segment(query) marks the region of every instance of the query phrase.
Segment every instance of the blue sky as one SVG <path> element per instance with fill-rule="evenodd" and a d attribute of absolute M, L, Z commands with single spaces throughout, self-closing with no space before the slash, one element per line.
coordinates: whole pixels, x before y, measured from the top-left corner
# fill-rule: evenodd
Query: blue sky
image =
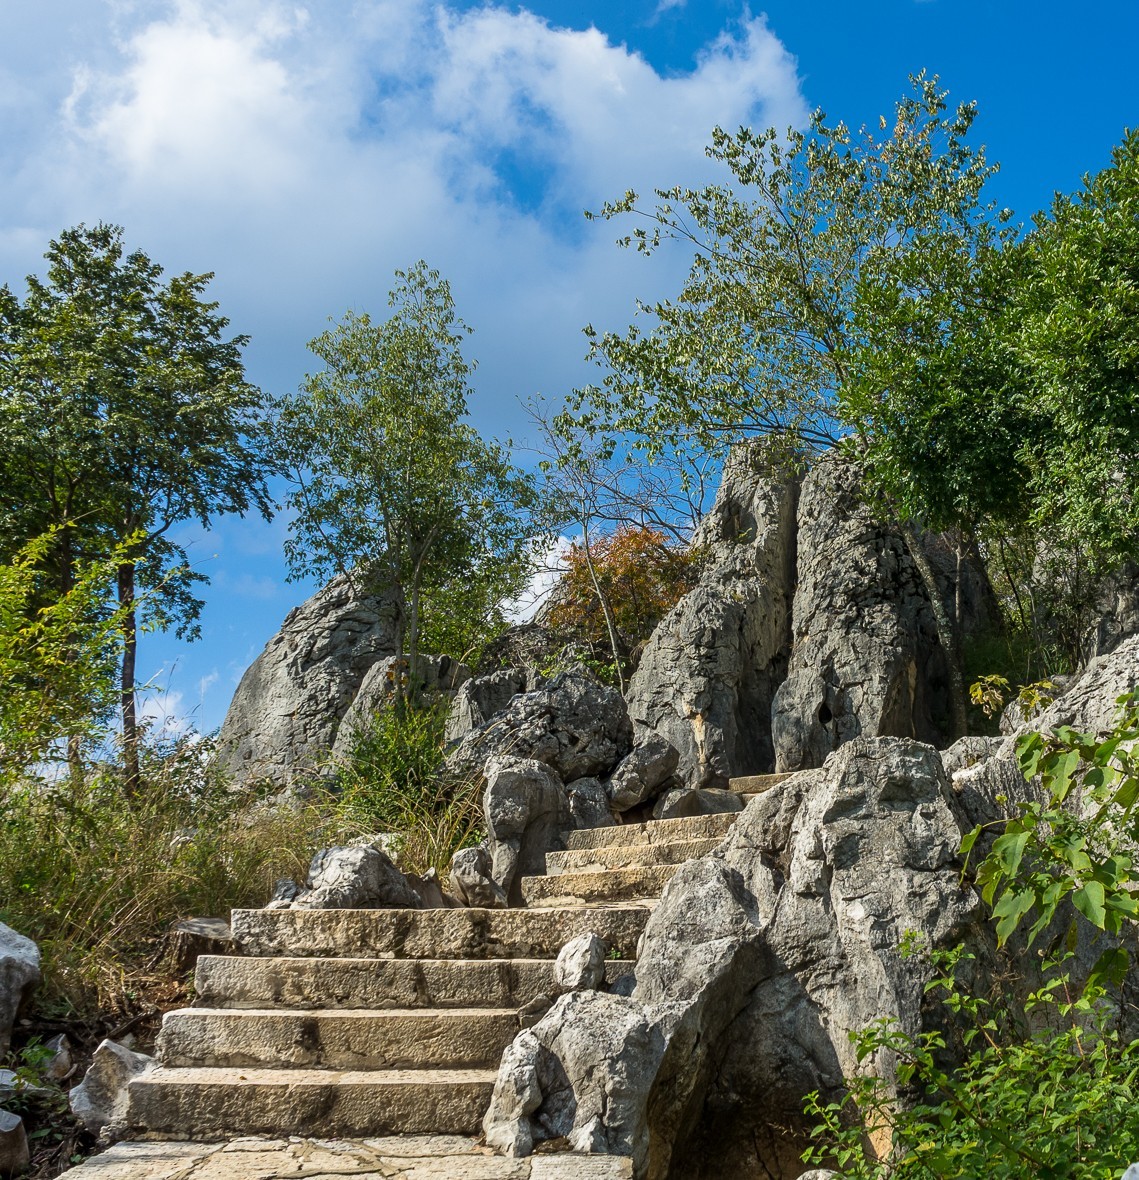
<path fill-rule="evenodd" d="M 686 260 L 678 253 L 648 262 L 613 248 L 614 226 L 583 221 L 581 211 L 630 188 L 702 183 L 715 177 L 701 151 L 713 124 L 800 125 L 814 106 L 856 125 L 886 113 L 917 69 L 939 73 L 955 98 L 979 101 L 977 136 L 1002 165 L 993 196 L 1025 218 L 1108 162 L 1111 147 L 1139 118 L 1139 4 L 904 0 L 781 2 L 749 8 L 732 0 L 636 0 L 624 3 L 447 4 L 413 0 L 0 0 L 0 281 L 19 287 L 57 231 L 80 221 L 112 220 L 167 270 L 216 271 L 213 293 L 237 331 L 249 333 L 248 374 L 273 393 L 294 390 L 307 365 L 305 342 L 350 307 L 381 312 L 394 269 L 423 256 L 450 279 L 479 363 L 472 411 L 483 432 L 501 436 L 525 431 L 520 402 L 536 394 L 557 397 L 588 378 L 580 327 L 627 324 L 636 298 L 663 297 L 677 288 Z M 281 548 L 286 524 L 223 519 L 212 532 L 182 530 L 197 566 L 210 576 L 201 642 L 186 647 L 169 636 L 144 635 L 139 673 L 153 679 L 152 709 L 210 728 L 220 723 L 236 681 L 286 614 L 312 587 L 285 584 Z"/>

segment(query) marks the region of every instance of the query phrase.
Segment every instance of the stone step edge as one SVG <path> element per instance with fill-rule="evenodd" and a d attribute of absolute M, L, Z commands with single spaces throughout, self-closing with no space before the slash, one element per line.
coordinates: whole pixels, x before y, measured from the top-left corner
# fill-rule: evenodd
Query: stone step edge
<path fill-rule="evenodd" d="M 731 792 L 748 796 L 763 793 L 791 778 L 795 772 L 773 773 L 734 777 L 729 779 L 727 789 Z"/>
<path fill-rule="evenodd" d="M 610 901 L 623 900 L 638 902 L 658 900 L 665 886 L 682 865 L 671 864 L 608 869 L 589 872 L 570 872 L 552 875 L 522 877 L 521 884 L 523 897 L 531 911 L 539 911 L 547 907 L 534 902 L 567 898 L 581 899 L 587 906 L 595 901 Z"/>
<path fill-rule="evenodd" d="M 334 1081 L 337 1085 L 384 1086 L 482 1084 L 493 1085 L 497 1077 L 496 1069 L 460 1069 L 330 1070 L 311 1068 L 295 1068 L 237 1067 L 221 1066 L 169 1067 L 159 1064 L 130 1080 L 129 1088 L 162 1085 L 252 1087 L 261 1085 L 275 1087 L 304 1085 L 306 1081 L 324 1088 Z"/>
<path fill-rule="evenodd" d="M 727 811 L 713 814 L 648 821 L 638 824 L 622 824 L 606 827 L 577 829 L 566 836 L 566 851 L 585 851 L 599 848 L 620 846 L 627 847 L 688 839 L 696 839 L 716 836 L 723 839 L 739 817 L 740 811 Z"/>
<path fill-rule="evenodd" d="M 646 844 L 612 845 L 586 849 L 570 849 L 546 853 L 547 877 L 574 871 L 612 871 L 623 868 L 641 868 L 677 866 L 690 859 L 696 859 L 714 850 L 723 842 L 724 836 L 712 836 L 662 841 Z M 602 862 L 607 854 L 615 859 L 622 855 L 634 858 L 640 855 L 650 858 L 638 864 L 634 859 L 629 864 L 607 865 L 591 861 L 589 857 L 596 857 Z M 679 850 L 690 852 L 682 859 L 669 861 L 653 859 L 652 854 L 657 850 L 666 852 Z M 692 845 L 699 845 L 698 849 L 692 851 Z"/>

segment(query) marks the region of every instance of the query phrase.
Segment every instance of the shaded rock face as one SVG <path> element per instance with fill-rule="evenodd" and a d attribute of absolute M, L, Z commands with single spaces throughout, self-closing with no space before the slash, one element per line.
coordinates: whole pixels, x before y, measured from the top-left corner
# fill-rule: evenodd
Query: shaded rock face
<path fill-rule="evenodd" d="M 1113 652 L 1124 640 L 1139 633 L 1139 565 L 1129 561 L 1119 572 L 1106 579 L 1098 594 L 1097 607 L 1098 621 L 1085 646 L 1085 655 L 1090 659 Z"/>
<path fill-rule="evenodd" d="M 363 677 L 337 728 L 331 751 L 334 757 L 343 758 L 349 756 L 358 731 L 367 727 L 372 718 L 393 700 L 399 679 L 406 683 L 406 663 L 393 656 L 385 656 L 373 663 Z M 453 697 L 470 680 L 471 672 L 468 667 L 446 656 L 421 654 L 418 658 L 418 682 L 423 691 L 434 697 Z"/>
<path fill-rule="evenodd" d="M 760 444 L 733 449 L 713 508 L 693 540 L 707 555 L 698 585 L 680 600 L 651 635 L 628 690 L 629 711 L 637 728 L 660 734 L 679 751 L 679 774 L 689 788 L 722 787 L 731 775 L 770 772 L 775 764 L 770 722 L 773 697 L 785 674 L 791 643 L 791 604 L 795 580 L 797 479 L 771 461 Z"/>
<path fill-rule="evenodd" d="M 458 687 L 446 723 L 445 738 L 448 743 L 457 742 L 473 731 L 485 725 L 495 716 L 507 708 L 513 698 L 537 687 L 534 674 L 521 667 L 512 667 L 468 679 Z"/>
<path fill-rule="evenodd" d="M 899 954 L 904 934 L 913 931 L 932 948 L 964 944 L 975 956 L 963 985 L 979 991 L 999 980 L 1027 992 L 1040 984 L 1034 956 L 1012 945 L 1007 961 L 997 956 L 993 928 L 971 887 L 961 885 L 957 852 L 962 834 L 976 824 L 1006 815 L 1035 790 L 1017 772 L 1014 739 L 964 739 L 943 753 L 908 738 L 858 736 L 833 753 L 821 768 L 802 771 L 751 801 L 722 845 L 710 856 L 684 864 L 671 880 L 644 930 L 632 995 L 582 993 L 564 998 L 529 1031 L 528 1053 L 514 1056 L 508 1092 L 527 1099 L 510 1105 L 496 1094 L 485 1123 L 488 1136 L 518 1145 L 561 1135 L 592 1150 L 629 1153 L 646 1180 L 794 1180 L 802 1176 L 801 1152 L 809 1140 L 802 1099 L 816 1090 L 825 1102 L 842 1098 L 844 1078 L 865 1070 L 891 1081 L 895 1063 L 886 1055 L 859 1063 L 847 1034 L 886 1017 L 911 1036 L 940 1026 L 946 1013 L 924 997 L 928 960 Z M 1139 682 L 1139 636 L 1091 664 L 1031 726 L 1103 731 L 1114 721 L 1115 698 Z M 1084 924 L 1070 965 L 1077 984 L 1108 944 Z M 1116 1014 L 1122 1039 L 1134 1039 L 1137 981 L 1127 980 Z M 1056 935 L 1062 935 L 1075 911 L 1057 917 Z"/>
<path fill-rule="evenodd" d="M 772 724 L 776 771 L 790 771 L 818 767 L 832 750 L 857 736 L 905 736 L 944 746 L 949 716 L 947 665 L 923 583 L 899 530 L 875 521 L 862 501 L 858 468 L 838 459 L 818 461 L 804 480 L 798 515 L 798 584 L 794 599 L 792 647 L 787 677 L 774 698 Z M 945 593 L 954 593 L 945 562 L 940 563 Z M 974 589 L 973 597 L 978 604 L 985 598 Z"/>
<path fill-rule="evenodd" d="M 312 772 L 330 750 L 338 727 L 373 664 L 394 652 L 397 609 L 393 600 L 362 595 L 347 576 L 340 576 L 287 616 L 281 628 L 242 677 L 219 734 L 219 758 L 224 769 L 239 783 L 266 777 L 287 782 Z"/>
<path fill-rule="evenodd" d="M 790 1180 L 803 1170 L 798 1155 L 805 1143 L 801 1099 L 813 1089 L 837 1097 L 844 1073 L 871 1067 L 890 1077 L 890 1062 L 857 1063 L 846 1033 L 887 1015 L 911 1033 L 923 1028 L 924 963 L 900 958 L 897 948 L 905 930 L 918 931 L 935 946 L 955 942 L 977 922 L 978 902 L 960 887 L 955 854 L 962 831 L 936 750 L 909 740 L 857 738 L 838 751 L 823 769 L 802 773 L 752 801 L 719 851 L 679 869 L 645 928 L 632 997 L 582 992 L 562 999 L 534 1028 L 530 1072 L 512 1078 L 509 1091 L 528 1100 L 487 1114 L 487 1132 L 517 1143 L 565 1134 L 579 1148 L 633 1154 L 639 1174 L 651 1179 L 732 1177 Z"/>
<path fill-rule="evenodd" d="M 0 1060 L 8 1051 L 12 1027 L 19 1011 L 31 991 L 41 981 L 40 952 L 35 943 L 0 921 Z"/>
<path fill-rule="evenodd" d="M 606 776 L 633 749 L 633 731 L 625 704 L 619 693 L 583 673 L 566 672 L 535 691 L 516 696 L 486 724 L 466 735 L 446 759 L 451 772 L 462 775 L 479 774 L 492 758 L 501 756 L 539 761 L 551 768 L 566 784 L 577 778 Z"/>

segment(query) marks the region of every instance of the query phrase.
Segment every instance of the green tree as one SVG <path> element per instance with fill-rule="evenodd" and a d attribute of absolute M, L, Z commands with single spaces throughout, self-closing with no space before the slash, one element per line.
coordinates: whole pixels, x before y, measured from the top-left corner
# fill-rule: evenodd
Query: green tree
<path fill-rule="evenodd" d="M 0 698 L 0 796 L 37 764 L 48 760 L 58 742 L 95 734 L 114 704 L 115 667 L 121 643 L 121 618 L 102 609 L 116 575 L 115 557 L 85 566 L 66 593 L 42 603 L 45 558 L 56 538 L 49 533 L 25 543 L 0 569 L 0 682 L 5 686 Z"/>
<path fill-rule="evenodd" d="M 398 608 L 397 651 L 414 679 L 426 619 L 427 634 L 446 635 L 446 622 L 432 618 L 457 600 L 456 587 L 463 583 L 486 614 L 518 587 L 526 572 L 536 499 L 532 481 L 511 465 L 503 448 L 482 439 L 466 420 L 471 365 L 460 350 L 469 329 L 457 317 L 448 283 L 421 261 L 407 271 L 397 271 L 390 319 L 376 325 L 366 313 L 351 313 L 309 345 L 325 367 L 305 379 L 301 392 L 280 402 L 278 437 L 281 451 L 293 461 L 290 503 L 296 513 L 285 549 L 294 576 L 350 573 L 371 590 L 393 592 Z"/>
<path fill-rule="evenodd" d="M 47 279 L 30 276 L 22 303 L 7 287 L 0 290 L 0 517 L 3 549 L 12 554 L 27 538 L 53 529 L 54 545 L 44 561 L 55 579 L 50 594 L 62 598 L 75 583 L 85 562 L 120 547 L 115 589 L 123 627 L 120 687 L 127 791 L 139 787 L 138 728 L 135 705 L 137 635 L 140 624 L 177 627 L 179 635 L 195 637 L 201 604 L 192 589 L 206 578 L 191 570 L 185 551 L 168 536 L 174 525 L 194 519 L 206 527 L 216 515 L 257 509 L 268 518 L 272 508 L 265 481 L 269 466 L 262 422 L 260 391 L 245 380 L 241 356 L 246 337 L 224 338 L 229 323 L 203 295 L 212 275 L 184 273 L 163 281 L 161 268 L 140 251 L 126 252 L 121 228 L 104 224 L 67 230 L 47 249 Z M 143 616 L 139 618 L 139 588 L 148 588 Z"/>
<path fill-rule="evenodd" d="M 621 242 L 649 254 L 671 239 L 696 249 L 688 277 L 678 298 L 640 307 L 651 323 L 623 334 L 588 331 L 593 357 L 607 369 L 602 387 L 580 391 L 561 427 L 636 435 L 650 458 L 668 447 L 720 447 L 754 433 L 782 436 L 797 450 L 814 451 L 853 437 L 857 451 L 867 452 L 874 416 L 852 413 L 847 391 L 864 373 L 877 328 L 867 309 L 883 290 L 899 292 L 900 312 L 910 311 L 916 284 L 952 281 L 947 299 L 967 303 L 974 258 L 994 237 L 995 213 L 982 200 L 984 184 L 994 169 L 965 142 L 977 112 L 971 103 L 949 110 L 937 80 L 920 75 L 896 108 L 893 127 L 855 134 L 816 111 L 807 133 L 716 129 L 707 154 L 730 171 L 730 183 L 691 189 L 658 190 L 655 209 L 641 210 L 635 192 L 603 208 L 603 218 L 633 215 L 648 219 Z M 908 524 L 909 546 L 923 576 L 952 671 L 955 729 L 965 730 L 965 694 L 955 627 L 944 609 L 919 537 L 935 506 L 919 495 L 893 496 L 889 508 Z M 891 386 L 877 387 L 872 396 L 888 402 Z M 945 522 L 969 527 L 966 517 L 946 515 Z M 879 493 L 897 491 L 883 480 Z"/>

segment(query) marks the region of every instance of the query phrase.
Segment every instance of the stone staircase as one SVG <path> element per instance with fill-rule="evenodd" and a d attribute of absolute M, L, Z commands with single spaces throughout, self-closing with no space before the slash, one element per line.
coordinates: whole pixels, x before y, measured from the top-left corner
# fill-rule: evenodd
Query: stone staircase
<path fill-rule="evenodd" d="M 318 1137 L 322 1140 L 391 1136 L 477 1136 L 490 1100 L 502 1051 L 556 994 L 553 961 L 566 941 L 590 930 L 612 948 L 606 976 L 612 980 L 632 969 L 638 941 L 655 901 L 678 866 L 715 848 L 736 820 L 733 812 L 573 832 L 567 850 L 547 856 L 547 875 L 522 879 L 526 910 L 241 910 L 232 914 L 232 933 L 244 956 L 203 956 L 197 961 L 195 1006 L 167 1013 L 158 1041 L 157 1066 L 129 1082 L 129 1121 L 141 1138 L 207 1143 L 241 1136 Z M 594 1159 L 588 1176 L 630 1176 L 628 1161 Z M 453 1177 L 499 1174 L 471 1168 L 470 1143 L 453 1157 Z M 767 788 L 782 775 L 732 782 L 745 795 Z M 129 1170 L 100 1174 L 133 1177 Z"/>

